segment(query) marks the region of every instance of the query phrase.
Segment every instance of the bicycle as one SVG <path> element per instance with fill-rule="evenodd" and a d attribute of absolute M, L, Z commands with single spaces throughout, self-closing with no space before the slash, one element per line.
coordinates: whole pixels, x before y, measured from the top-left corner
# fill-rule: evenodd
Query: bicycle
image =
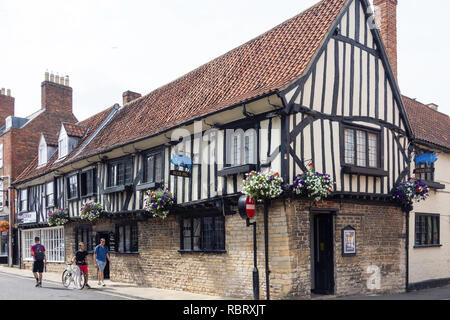
<path fill-rule="evenodd" d="M 69 288 L 70 284 L 73 282 L 75 287 L 80 290 L 81 290 L 85 287 L 86 281 L 86 275 L 82 272 L 81 272 L 80 268 L 72 263 L 67 263 L 67 268 L 63 271 L 62 276 L 62 283 L 64 287 Z"/>

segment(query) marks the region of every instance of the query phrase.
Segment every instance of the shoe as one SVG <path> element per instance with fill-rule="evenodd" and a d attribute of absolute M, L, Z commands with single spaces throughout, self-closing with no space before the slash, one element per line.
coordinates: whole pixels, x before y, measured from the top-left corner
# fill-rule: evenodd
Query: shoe
<path fill-rule="evenodd" d="M 85 284 L 85 288 L 90 289 L 92 288 L 87 284 Z"/>
<path fill-rule="evenodd" d="M 37 282 L 35 286 L 35 287 L 39 287 L 39 282 Z"/>
<path fill-rule="evenodd" d="M 97 284 L 100 285 L 101 285 L 101 282 L 99 280 Z"/>
<path fill-rule="evenodd" d="M 43 288 L 42 287 L 42 282 L 39 282 L 39 287 Z"/>
<path fill-rule="evenodd" d="M 102 286 L 105 287 L 106 286 L 104 282 L 102 282 Z"/>

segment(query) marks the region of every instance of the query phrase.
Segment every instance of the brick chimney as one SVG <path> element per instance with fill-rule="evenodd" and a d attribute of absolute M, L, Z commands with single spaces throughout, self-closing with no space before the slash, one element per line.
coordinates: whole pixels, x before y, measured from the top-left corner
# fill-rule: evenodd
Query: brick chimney
<path fill-rule="evenodd" d="M 15 98 L 11 96 L 11 90 L 9 89 L 5 90 L 5 88 L 0 89 L 0 126 L 4 126 L 5 120 L 8 116 L 14 116 L 15 108 Z"/>
<path fill-rule="evenodd" d="M 123 105 L 124 105 L 141 97 L 141 94 L 135 92 L 129 91 L 127 91 L 123 93 Z"/>
<path fill-rule="evenodd" d="M 373 2 L 375 9 L 375 11 L 379 10 L 380 20 L 380 33 L 394 74 L 397 79 L 397 11 L 397 0 L 374 0 Z"/>
<path fill-rule="evenodd" d="M 69 78 L 67 75 L 66 77 L 57 75 L 55 76 L 52 72 L 50 75 L 47 71 L 45 74 L 45 81 L 42 82 L 41 87 L 41 108 L 47 110 L 51 112 L 67 114 L 73 114 L 72 103 L 72 89 L 69 85 Z"/>

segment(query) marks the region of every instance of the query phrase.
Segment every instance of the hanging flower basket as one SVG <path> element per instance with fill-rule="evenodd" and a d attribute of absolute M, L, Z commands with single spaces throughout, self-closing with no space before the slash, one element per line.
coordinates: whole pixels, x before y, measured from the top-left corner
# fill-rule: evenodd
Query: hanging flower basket
<path fill-rule="evenodd" d="M 259 202 L 263 202 L 264 200 L 273 199 L 278 197 L 283 193 L 282 187 L 283 179 L 279 175 L 279 173 L 267 172 L 262 172 L 258 173 L 253 171 L 245 175 L 248 177 L 244 180 L 243 185 L 242 193 L 246 194 L 254 199 Z"/>
<path fill-rule="evenodd" d="M 174 196 L 170 193 L 169 189 L 164 189 L 166 190 L 149 191 L 148 190 L 144 198 L 144 210 L 153 215 L 153 217 L 159 217 L 164 219 L 168 216 L 170 208 L 174 205 L 175 201 Z"/>
<path fill-rule="evenodd" d="M 296 176 L 292 187 L 294 192 L 298 195 L 302 195 L 308 197 L 308 198 L 317 202 L 327 197 L 333 190 L 334 181 L 329 174 L 323 174 L 316 172 L 312 163 L 309 165 L 310 169 L 307 172 L 301 175 Z"/>
<path fill-rule="evenodd" d="M 0 224 L 0 232 L 3 232 L 8 233 L 9 231 L 9 222 L 7 221 L 1 221 Z"/>
<path fill-rule="evenodd" d="M 64 225 L 69 222 L 69 215 L 67 210 L 65 209 L 56 209 L 54 210 L 49 212 L 48 219 L 48 224 L 51 226 L 60 226 Z"/>
<path fill-rule="evenodd" d="M 426 200 L 429 196 L 429 189 L 427 185 L 422 181 L 409 179 L 407 182 L 404 182 L 394 189 L 394 194 L 393 198 L 402 204 L 402 206 L 411 210 L 413 202 L 418 202 Z"/>
<path fill-rule="evenodd" d="M 102 205 L 93 201 L 89 201 L 85 203 L 84 203 L 82 207 L 81 206 L 80 216 L 82 220 L 87 220 L 92 222 L 93 221 L 101 217 L 104 212 L 104 209 Z"/>

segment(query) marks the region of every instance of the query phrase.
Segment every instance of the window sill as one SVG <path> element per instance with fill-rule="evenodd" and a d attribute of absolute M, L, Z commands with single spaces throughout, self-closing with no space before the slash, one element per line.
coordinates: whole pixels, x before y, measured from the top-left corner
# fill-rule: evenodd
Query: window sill
<path fill-rule="evenodd" d="M 230 167 L 227 167 L 221 170 L 216 174 L 219 176 L 224 177 L 232 175 L 247 173 L 256 170 L 256 164 L 247 164 L 243 165 Z"/>
<path fill-rule="evenodd" d="M 137 186 L 136 185 L 136 190 L 139 191 L 153 189 L 160 188 L 161 184 L 162 183 L 157 182 L 153 182 L 151 183 L 144 183 Z"/>
<path fill-rule="evenodd" d="M 200 254 L 204 253 L 209 254 L 224 254 L 228 252 L 225 250 L 179 250 L 178 252 L 182 254 Z"/>
<path fill-rule="evenodd" d="M 125 185 L 121 185 L 121 186 L 110 187 L 105 189 L 103 193 L 104 194 L 109 194 L 119 192 L 121 192 L 125 190 Z"/>
<path fill-rule="evenodd" d="M 70 198 L 66 201 L 74 201 L 79 200 L 78 195 L 77 197 Z"/>
<path fill-rule="evenodd" d="M 342 167 L 342 169 L 343 173 L 352 174 L 360 174 L 378 177 L 384 177 L 388 176 L 388 172 L 381 169 L 373 168 L 360 167 L 354 166 L 346 165 Z"/>
<path fill-rule="evenodd" d="M 95 193 L 91 193 L 93 194 L 82 195 L 81 198 L 82 199 L 84 199 L 97 196 L 97 194 Z"/>
<path fill-rule="evenodd" d="M 433 248 L 439 248 L 443 246 L 442 244 L 436 244 L 434 245 L 416 245 L 415 244 L 414 249 L 418 249 Z"/>
<path fill-rule="evenodd" d="M 126 256 L 127 255 L 139 255 L 139 252 L 111 252 L 111 254 L 118 255 L 122 255 Z"/>
<path fill-rule="evenodd" d="M 428 181 L 423 181 L 428 187 L 434 189 L 439 190 L 443 190 L 447 187 L 443 184 L 437 183 L 438 182 Z"/>

